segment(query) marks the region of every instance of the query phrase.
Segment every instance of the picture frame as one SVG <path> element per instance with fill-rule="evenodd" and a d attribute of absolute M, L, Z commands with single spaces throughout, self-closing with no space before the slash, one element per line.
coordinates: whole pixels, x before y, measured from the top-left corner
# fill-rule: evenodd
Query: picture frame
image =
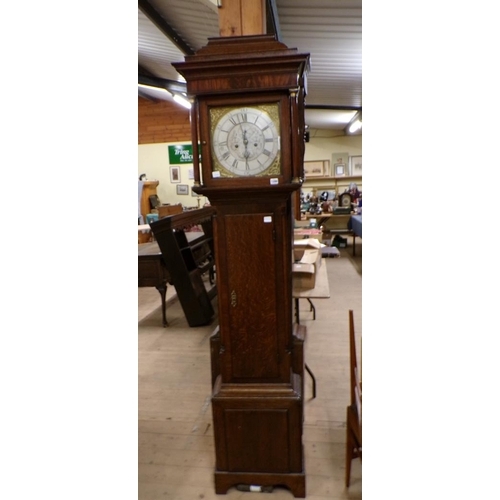
<path fill-rule="evenodd" d="M 178 166 L 170 166 L 170 182 L 173 183 L 181 183 L 180 167 Z"/>
<path fill-rule="evenodd" d="M 336 163 L 338 164 L 334 164 L 333 169 L 334 167 L 334 177 L 345 177 L 347 174 L 346 169 L 346 165 L 343 163 Z"/>
<path fill-rule="evenodd" d="M 326 178 L 330 177 L 330 160 L 321 160 L 317 161 L 304 161 L 304 176 L 306 179 L 311 178 Z"/>
<path fill-rule="evenodd" d="M 337 165 L 338 164 L 342 164 L 346 166 L 345 168 L 347 169 L 349 165 L 349 153 L 347 152 L 334 152 L 331 157 L 332 163 L 333 166 Z M 334 167 L 333 167 L 333 171 L 332 175 L 334 176 Z M 348 175 L 348 173 L 346 170 L 346 175 Z"/>
<path fill-rule="evenodd" d="M 353 176 L 362 176 L 362 156 L 351 156 L 350 159 L 350 175 Z"/>
<path fill-rule="evenodd" d="M 201 196 L 197 193 L 193 191 L 193 187 L 191 185 L 191 196 L 196 197 L 198 197 Z"/>
<path fill-rule="evenodd" d="M 189 186 L 184 184 L 180 184 L 176 186 L 176 191 L 177 195 L 188 195 L 189 193 Z"/>

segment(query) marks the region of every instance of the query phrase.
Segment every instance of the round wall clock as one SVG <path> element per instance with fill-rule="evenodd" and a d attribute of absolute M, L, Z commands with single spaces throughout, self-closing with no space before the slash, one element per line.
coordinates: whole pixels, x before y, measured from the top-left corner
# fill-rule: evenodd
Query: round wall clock
<path fill-rule="evenodd" d="M 212 177 L 255 177 L 279 175 L 281 171 L 280 136 L 279 107 L 277 103 L 239 106 L 214 107 L 210 108 L 210 126 L 212 157 Z"/>

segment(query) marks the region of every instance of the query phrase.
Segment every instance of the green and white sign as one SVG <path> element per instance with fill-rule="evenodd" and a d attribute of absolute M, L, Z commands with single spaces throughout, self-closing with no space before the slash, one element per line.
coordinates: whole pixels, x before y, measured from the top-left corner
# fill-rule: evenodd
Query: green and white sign
<path fill-rule="evenodd" d="M 193 164 L 193 151 L 192 144 L 181 144 L 177 145 L 172 145 L 168 146 L 169 156 L 169 161 L 170 165 L 189 164 Z M 201 154 L 200 156 L 200 162 L 201 160 Z"/>

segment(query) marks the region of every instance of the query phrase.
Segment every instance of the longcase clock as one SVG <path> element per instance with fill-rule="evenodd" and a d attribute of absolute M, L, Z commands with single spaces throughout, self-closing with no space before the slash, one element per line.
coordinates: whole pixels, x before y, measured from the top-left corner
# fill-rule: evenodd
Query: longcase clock
<path fill-rule="evenodd" d="M 256 35 L 234 37 L 212 38 L 206 46 L 174 67 L 186 78 L 188 93 L 193 102 L 191 120 L 193 147 L 200 143 L 202 164 L 198 165 L 198 151 L 194 151 L 195 182 L 194 191 L 208 198 L 215 209 L 213 224 L 218 300 L 219 325 L 211 340 L 212 381 L 213 385 L 212 404 L 216 455 L 215 488 L 218 495 L 239 484 L 264 486 L 285 485 L 298 497 L 305 497 L 305 471 L 302 438 L 304 404 L 303 383 L 304 371 L 303 348 L 306 330 L 293 322 L 292 279 L 293 199 L 303 181 L 305 79 L 309 64 L 309 55 L 287 47 L 272 36 Z"/>

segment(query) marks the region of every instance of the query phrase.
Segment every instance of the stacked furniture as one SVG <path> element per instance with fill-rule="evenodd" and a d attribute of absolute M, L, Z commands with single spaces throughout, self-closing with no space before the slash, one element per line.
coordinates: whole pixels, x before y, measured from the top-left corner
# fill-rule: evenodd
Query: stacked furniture
<path fill-rule="evenodd" d="M 163 261 L 173 284 L 189 325 L 193 327 L 208 324 L 215 313 L 210 300 L 217 294 L 216 286 L 212 283 L 212 275 L 214 263 L 214 256 L 212 224 L 213 208 L 207 207 L 161 218 L 155 222 L 151 223 L 151 229 L 154 235 L 161 253 Z M 207 288 L 203 277 L 204 273 L 209 273 L 211 286 Z M 203 231 L 191 232 L 192 226 L 201 226 Z"/>

